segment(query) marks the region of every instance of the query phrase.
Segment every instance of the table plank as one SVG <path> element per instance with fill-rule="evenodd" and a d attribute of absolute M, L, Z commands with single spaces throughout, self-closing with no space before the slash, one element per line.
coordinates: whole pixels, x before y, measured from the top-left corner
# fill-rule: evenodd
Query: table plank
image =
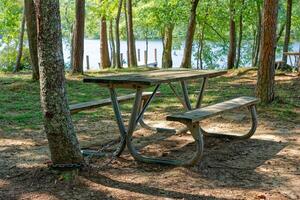
<path fill-rule="evenodd" d="M 155 70 L 155 71 L 135 73 L 113 75 L 109 75 L 98 77 L 92 77 L 84 78 L 83 82 L 92 83 L 104 84 L 113 85 L 121 85 L 119 86 L 126 85 L 147 86 L 151 86 L 159 84 L 185 80 L 190 80 L 207 77 L 207 78 L 220 76 L 226 73 L 227 71 L 204 70 Z"/>

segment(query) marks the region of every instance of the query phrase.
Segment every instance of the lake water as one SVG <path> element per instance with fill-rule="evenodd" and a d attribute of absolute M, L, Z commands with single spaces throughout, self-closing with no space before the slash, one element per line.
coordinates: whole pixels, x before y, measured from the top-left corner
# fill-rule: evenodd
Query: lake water
<path fill-rule="evenodd" d="M 95 40 L 85 39 L 84 44 L 84 70 L 86 70 L 86 55 L 90 56 L 89 57 L 90 69 L 93 70 L 99 70 L 99 66 L 98 64 L 100 60 L 100 40 Z M 163 48 L 162 41 L 159 40 L 149 41 L 148 59 L 148 63 L 155 63 L 154 52 L 156 48 L 157 50 L 158 67 L 161 67 L 162 53 Z M 180 66 L 183 55 L 183 49 L 184 45 L 181 45 L 181 49 L 173 50 L 172 53 L 173 64 L 174 68 L 178 68 Z M 136 41 L 136 49 L 140 49 L 141 54 L 140 56 L 140 60 L 137 65 L 144 65 L 144 52 L 146 49 L 146 45 L 145 41 Z M 224 54 L 217 57 L 215 60 L 216 65 L 220 68 L 226 68 L 227 64 L 226 60 L 228 55 Z M 127 62 L 127 41 L 121 41 L 121 52 L 123 55 L 123 59 Z M 64 43 L 64 53 L 65 63 L 70 63 L 70 51 L 68 47 Z M 290 51 L 299 51 L 299 43 L 294 43 L 292 46 Z M 194 57 L 192 57 L 192 62 L 194 69 L 196 66 L 196 61 Z M 281 60 L 281 54 L 279 54 L 277 60 Z M 126 67 L 126 63 L 122 66 Z"/>

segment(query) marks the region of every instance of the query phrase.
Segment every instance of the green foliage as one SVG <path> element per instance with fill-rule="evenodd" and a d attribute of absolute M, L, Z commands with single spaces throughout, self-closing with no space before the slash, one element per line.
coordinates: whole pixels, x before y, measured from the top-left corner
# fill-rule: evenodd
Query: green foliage
<path fill-rule="evenodd" d="M 0 57 L 0 71 L 12 71 L 16 62 L 17 52 L 16 47 L 12 46 L 5 46 L 0 52 L 1 56 Z M 30 58 L 29 49 L 26 47 L 24 47 L 23 50 L 23 54 L 21 60 L 21 68 L 25 69 L 30 68 Z"/>

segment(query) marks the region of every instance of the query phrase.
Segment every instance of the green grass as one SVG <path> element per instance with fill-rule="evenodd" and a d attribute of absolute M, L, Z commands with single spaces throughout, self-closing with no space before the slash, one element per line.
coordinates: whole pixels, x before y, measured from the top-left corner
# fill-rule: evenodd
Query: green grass
<path fill-rule="evenodd" d="M 11 131 L 28 128 L 35 129 L 41 129 L 42 121 L 42 116 L 40 107 L 39 86 L 39 82 L 32 82 L 30 73 L 11 74 L 0 72 L 0 130 Z M 206 92 L 203 104 L 209 104 L 223 101 L 232 98 L 245 95 L 253 96 L 255 93 L 255 71 L 251 70 L 237 70 L 231 72 L 233 76 L 226 76 L 210 79 Z M 258 108 L 260 116 L 285 122 L 286 121 L 297 123 L 300 114 L 295 111 L 300 109 L 299 89 L 300 83 L 299 79 L 293 78 L 293 79 L 276 82 L 276 100 L 270 105 L 259 105 Z M 71 77 L 67 74 L 67 90 L 69 103 L 74 103 L 88 101 L 92 99 L 98 99 L 110 97 L 107 88 L 101 88 L 95 84 L 89 84 L 81 82 L 82 76 Z M 176 98 L 168 86 L 162 85 L 160 89 L 162 96 L 161 98 L 156 98 L 149 108 L 149 111 L 158 110 L 162 112 L 171 112 L 175 110 L 179 110 L 181 106 Z M 76 121 L 84 118 L 92 121 L 96 121 L 100 119 L 105 119 L 106 117 L 113 118 L 112 108 L 109 106 L 96 110 L 78 113 L 72 117 Z M 200 82 L 190 82 L 189 89 L 193 104 L 196 100 L 196 91 L 199 90 Z M 135 70 L 122 69 L 124 70 L 108 70 L 103 73 L 131 72 Z M 121 108 L 126 112 L 130 111 L 131 107 L 131 103 L 122 104 Z M 118 89 L 118 95 L 135 92 L 134 91 L 126 89 Z M 102 73 L 94 73 L 87 74 L 91 76 L 100 76 Z M 144 71 L 150 69 L 134 69 L 138 71 Z M 148 88 L 149 91 L 154 88 Z M 177 84 L 177 88 L 181 87 Z"/>

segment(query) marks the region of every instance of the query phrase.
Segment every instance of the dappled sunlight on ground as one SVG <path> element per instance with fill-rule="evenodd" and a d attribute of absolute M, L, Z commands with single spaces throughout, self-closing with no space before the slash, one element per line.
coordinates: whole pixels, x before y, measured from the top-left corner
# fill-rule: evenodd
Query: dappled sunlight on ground
<path fill-rule="evenodd" d="M 193 167 L 177 167 L 139 163 L 134 160 L 126 149 L 120 158 L 90 158 L 91 167 L 80 172 L 74 182 L 62 181 L 63 177 L 56 172 L 47 168 L 47 163 L 50 159 L 46 138 L 40 123 L 37 128 L 27 127 L 31 122 L 18 118 L 21 122 L 13 127 L 11 120 L 1 121 L 0 134 L 0 199 L 54 199 L 155 199 L 213 199 L 218 200 L 225 199 L 268 199 L 273 200 L 300 199 L 300 166 L 300 127 L 298 118 L 299 110 L 298 94 L 289 94 L 286 88 L 296 88 L 299 84 L 293 75 L 277 77 L 280 96 L 271 106 L 258 106 L 259 122 L 257 131 L 251 139 L 245 140 L 236 140 L 209 138 L 205 138 L 205 146 L 203 160 Z M 88 111 L 72 116 L 81 147 L 98 150 L 106 146 L 109 152 L 117 146 L 110 141 L 117 141 L 119 135 L 118 128 L 110 107 Z M 157 133 L 143 129 L 139 126 L 132 141 L 142 153 L 154 156 L 177 158 L 185 158 L 191 156 L 195 147 L 190 132 L 182 134 Z M 242 93 L 250 96 L 254 91 L 256 71 L 239 72 L 240 76 L 236 77 L 237 72 L 230 73 L 209 85 L 203 105 L 207 105 L 231 98 Z M 211 132 L 239 133 L 248 131 L 250 125 L 250 119 L 246 110 L 242 110 L 220 115 L 200 123 L 204 129 Z M 179 104 L 175 104 L 176 100 L 169 93 L 161 95 L 167 99 L 168 106 L 164 106 L 163 101 L 156 99 L 145 115 L 145 121 L 152 126 L 160 127 L 179 128 L 184 126 L 179 123 L 164 121 L 167 114 L 182 111 Z M 127 124 L 131 105 L 127 104 L 122 107 L 125 124 Z M 74 86 L 80 78 L 74 78 Z M 223 90 L 219 90 L 221 86 L 225 86 Z"/>

